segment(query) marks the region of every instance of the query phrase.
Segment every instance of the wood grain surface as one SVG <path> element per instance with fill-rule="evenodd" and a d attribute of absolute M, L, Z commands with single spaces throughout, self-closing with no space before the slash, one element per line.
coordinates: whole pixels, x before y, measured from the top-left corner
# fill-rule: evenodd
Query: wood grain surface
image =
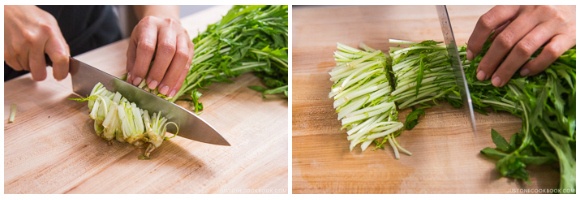
<path fill-rule="evenodd" d="M 521 120 L 506 113 L 483 115 L 476 113 L 478 131 L 476 135 L 472 134 L 468 120 L 461 110 L 455 109 L 444 103 L 427 111 L 414 130 L 404 132 L 398 139 L 401 145 L 413 153 L 412 157 L 402 154 L 400 160 L 396 160 L 390 147 L 383 150 L 373 150 L 372 146 L 362 153 L 359 146 L 350 153 L 349 143 L 332 106 L 332 100 L 328 98 L 331 83 L 328 71 L 335 66 L 333 55 L 337 41 L 355 47 L 362 41 L 372 47 L 386 51 L 389 38 L 417 41 L 429 39 L 443 41 L 435 7 L 431 6 L 322 6 L 320 7 L 294 7 L 292 29 L 292 63 L 292 193 L 522 193 L 522 189 L 546 189 L 557 188 L 560 174 L 554 166 L 531 167 L 531 184 L 524 183 L 500 177 L 495 170 L 495 162 L 480 155 L 479 150 L 493 145 L 490 136 L 490 129 L 494 128 L 504 136 L 509 136 L 520 129 Z M 489 10 L 490 6 L 448 6 L 449 13 L 458 44 L 465 44 L 479 16 Z M 399 119 L 403 120 L 409 110 L 400 112 Z"/>
<path fill-rule="evenodd" d="M 214 126 L 229 142 L 232 146 L 216 146 L 177 137 L 165 142 L 153 153 L 150 160 L 138 160 L 139 151 L 127 144 L 115 142 L 111 145 L 94 134 L 93 122 L 89 117 L 86 103 L 78 103 L 67 99 L 75 96 L 72 92 L 70 77 L 62 81 L 54 81 L 49 67 L 48 80 L 36 82 L 28 75 L 4 83 L 4 176 L 5 193 L 288 193 L 288 101 L 284 99 L 262 99 L 261 95 L 246 86 L 261 84 L 258 78 L 250 74 L 242 75 L 234 80 L 235 84 L 212 84 L 201 98 L 206 110 L 200 116 Z M 120 76 L 125 72 L 125 56 L 128 40 L 123 40 L 76 57 L 113 75 Z M 187 27 L 192 37 L 226 13 L 230 6 L 217 6 L 182 19 L 182 24 Z M 7 123 L 11 103 L 18 106 L 15 123 Z"/>

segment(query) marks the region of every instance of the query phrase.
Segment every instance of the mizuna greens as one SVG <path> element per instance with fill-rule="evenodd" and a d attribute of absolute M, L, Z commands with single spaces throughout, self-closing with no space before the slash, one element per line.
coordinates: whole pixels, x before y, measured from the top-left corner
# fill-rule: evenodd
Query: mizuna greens
<path fill-rule="evenodd" d="M 334 99 L 334 107 L 338 115 L 338 120 L 342 120 L 342 128 L 347 129 L 348 139 L 350 142 L 350 150 L 352 151 L 356 145 L 361 144 L 361 149 L 364 151 L 373 141 L 377 140 L 377 146 L 382 146 L 387 140 L 392 147 L 395 153 L 395 158 L 399 158 L 399 150 L 410 155 L 411 153 L 401 147 L 395 139 L 400 133 L 403 124 L 397 121 L 398 113 L 394 102 L 388 100 L 388 94 L 392 92 L 389 83 L 389 79 L 386 75 L 387 62 L 390 58 L 379 50 L 375 50 L 363 44 L 360 46 L 365 50 L 360 50 L 338 43 L 337 50 L 334 55 L 337 65 L 330 73 L 331 77 L 330 80 L 334 82 L 329 97 Z"/>
<path fill-rule="evenodd" d="M 489 47 L 490 41 L 484 47 L 483 52 L 472 61 L 465 60 L 466 52 L 465 47 L 460 48 L 460 55 L 462 59 L 474 107 L 477 111 L 484 114 L 490 111 L 505 111 L 522 118 L 522 126 L 521 131 L 512 135 L 508 141 L 492 129 L 491 134 L 492 139 L 496 146 L 483 149 L 480 153 L 497 160 L 496 168 L 502 176 L 529 181 L 529 175 L 525 166 L 558 163 L 560 167 L 560 192 L 575 192 L 575 172 L 576 168 L 575 157 L 576 140 L 575 123 L 575 83 L 576 51 L 575 47 L 569 50 L 541 74 L 531 77 L 521 77 L 516 74 L 504 87 L 498 88 L 494 87 L 490 81 L 477 81 L 476 76 L 476 71 L 478 64 Z M 407 117 L 405 128 L 410 129 L 418 123 L 419 116 L 424 113 L 424 109 L 435 105 L 439 101 L 445 101 L 456 107 L 460 107 L 462 103 L 446 53 L 445 47 L 439 43 L 432 41 L 425 41 L 418 43 L 395 40 L 391 40 L 391 44 L 399 46 L 392 47 L 389 53 L 392 58 L 392 68 L 386 67 L 382 75 L 386 77 L 391 77 L 389 86 L 394 87 L 392 91 L 384 94 L 388 101 L 394 101 L 398 109 L 411 108 L 415 109 Z M 362 70 L 358 74 L 365 74 L 370 71 Z"/>
<path fill-rule="evenodd" d="M 288 5 L 251 5 L 247 6 L 235 5 L 229 11 L 219 22 L 209 25 L 206 30 L 193 39 L 195 46 L 195 51 L 191 67 L 182 87 L 173 98 L 167 99 L 173 102 L 179 99 L 192 101 L 193 107 L 196 112 L 202 111 L 203 107 L 199 99 L 201 95 L 200 90 L 215 82 L 230 82 L 233 78 L 245 73 L 251 72 L 261 79 L 265 87 L 259 86 L 250 86 L 251 89 L 261 92 L 263 96 L 270 95 L 281 95 L 287 98 L 288 90 Z M 145 84 L 141 84 L 141 88 L 146 88 Z"/>
<path fill-rule="evenodd" d="M 136 147 L 141 149 L 145 148 L 144 153 L 138 158 L 143 159 L 149 159 L 150 153 L 160 146 L 163 141 L 176 136 L 177 132 L 171 137 L 165 137 L 167 125 L 175 125 L 178 131 L 179 127 L 173 122 L 168 122 L 166 118 L 162 117 L 162 113 L 153 113 L 150 115 L 147 110 L 143 110 L 137 107 L 136 104 L 128 101 L 118 92 L 115 93 L 109 92 L 101 83 L 97 83 L 94 87 L 89 96 L 85 98 L 73 98 L 72 100 L 83 102 L 87 101 L 90 112 L 89 117 L 94 120 L 94 127 L 96 135 L 110 142 L 114 139 L 120 142 L 126 142 Z"/>

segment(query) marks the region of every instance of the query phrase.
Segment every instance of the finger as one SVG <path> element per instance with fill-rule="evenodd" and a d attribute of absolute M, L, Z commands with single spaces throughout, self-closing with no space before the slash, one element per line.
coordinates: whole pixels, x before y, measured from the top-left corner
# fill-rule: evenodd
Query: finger
<path fill-rule="evenodd" d="M 507 21 L 503 24 L 501 25 L 492 32 L 494 33 L 490 36 L 490 40 L 494 41 L 493 40 L 506 28 L 507 28 L 507 26 L 512 22 L 508 20 L 509 21 Z"/>
<path fill-rule="evenodd" d="M 528 62 L 522 69 L 521 73 L 528 73 L 528 75 L 536 75 L 544 70 L 560 56 L 567 50 L 575 45 L 575 38 L 565 35 L 557 35 L 550 40 L 544 47 L 540 54 L 534 59 Z M 529 72 L 525 72 L 526 69 Z"/>
<path fill-rule="evenodd" d="M 30 71 L 31 71 L 29 63 L 29 57 L 28 59 L 30 49 L 29 48 L 30 45 L 26 44 L 28 45 L 20 45 L 20 47 L 15 47 L 16 60 L 23 69 L 23 70 Z"/>
<path fill-rule="evenodd" d="M 6 64 L 12 68 L 17 71 L 21 71 L 23 70 L 22 66 L 21 66 L 16 58 L 11 52 L 11 50 L 7 50 L 5 45 L 5 47 L 4 56 Z"/>
<path fill-rule="evenodd" d="M 37 42 L 32 44 L 32 48 L 30 49 L 29 56 L 29 62 L 33 79 L 34 80 L 38 81 L 43 80 L 46 78 L 46 63 L 44 55 L 44 51 L 46 42 L 46 38 L 39 38 L 41 39 Z M 56 75 L 56 69 L 53 69 L 53 70 Z"/>
<path fill-rule="evenodd" d="M 52 62 L 53 71 L 53 75 L 55 79 L 60 80 L 65 79 L 69 71 L 69 63 L 70 53 L 69 48 L 65 40 L 58 29 L 52 32 L 50 37 L 49 37 L 45 47 L 45 51 L 47 55 L 48 55 Z"/>
<path fill-rule="evenodd" d="M 547 30 L 553 30 L 551 26 L 546 23 L 544 23 L 537 26 L 516 44 L 507 57 L 499 67 L 494 74 L 492 80 L 492 84 L 495 86 L 501 86 L 505 85 L 517 70 L 529 60 L 533 53 L 549 40 L 555 34 Z M 527 75 L 526 73 L 521 76 Z"/>
<path fill-rule="evenodd" d="M 136 34 L 135 41 L 137 49 L 136 50 L 136 54 L 135 63 L 131 71 L 129 72 L 132 80 L 128 80 L 132 84 L 137 86 L 142 82 L 148 71 L 152 60 L 155 49 L 155 46 L 157 42 L 157 34 L 158 34 L 156 25 L 150 20 L 140 21 L 140 27 Z"/>
<path fill-rule="evenodd" d="M 130 73 L 132 70 L 134 66 L 136 57 L 136 44 L 132 39 L 131 41 L 130 39 L 129 44 L 127 51 L 127 59 L 126 63 L 127 63 L 126 67 L 127 77 L 127 82 L 133 81 Z"/>
<path fill-rule="evenodd" d="M 160 88 L 159 92 L 165 95 L 172 97 L 178 91 L 175 87 L 180 78 L 181 74 L 187 74 L 188 68 L 189 68 L 187 64 L 190 57 L 189 52 L 190 52 L 188 44 L 189 40 L 187 36 L 180 34 L 177 39 L 176 51 L 170 66 L 160 85 L 161 90 Z"/>
<path fill-rule="evenodd" d="M 184 82 L 185 77 L 186 79 L 187 73 L 182 73 L 178 79 L 178 80 L 175 86 L 174 85 L 175 90 L 171 92 L 170 91 L 169 97 L 174 97 L 176 94 L 180 89 Z"/>
<path fill-rule="evenodd" d="M 517 70 L 530 58 L 533 53 L 554 35 L 554 33 L 545 30 L 551 30 L 549 25 L 545 23 L 539 25 L 534 28 L 533 26 L 540 22 L 532 21 L 524 16 L 521 16 L 516 19 L 512 25 L 508 26 L 494 41 L 487 56 L 486 54 L 482 60 L 483 63 L 486 59 L 486 64 L 480 66 L 483 72 L 481 72 L 488 74 L 494 73 L 491 81 L 494 86 L 499 87 L 505 85 Z M 498 65 L 499 65 L 495 71 L 486 71 Z M 501 59 L 505 57 L 505 61 Z M 507 54 L 501 54 L 505 52 Z"/>
<path fill-rule="evenodd" d="M 500 66 L 500 64 L 504 62 L 504 58 L 506 58 L 514 46 L 540 22 L 536 21 L 530 21 L 529 17 L 524 16 L 519 16 L 502 31 L 493 41 L 488 51 L 481 61 L 478 67 L 477 76 L 478 80 L 485 80 L 491 77 Z M 507 82 L 508 77 L 500 78 L 509 75 L 507 74 L 500 76 L 494 76 L 491 83 L 498 87 L 503 82 Z M 517 62 L 521 61 L 517 67 L 519 68 L 528 57 L 515 58 L 511 61 Z M 512 66 L 510 65 L 510 71 L 518 68 L 511 68 L 517 66 Z M 508 62 L 508 64 L 514 64 L 515 63 Z"/>
<path fill-rule="evenodd" d="M 188 56 L 189 54 L 189 58 L 187 62 L 185 70 L 180 76 L 174 88 L 175 88 L 175 91 L 179 91 L 181 88 L 184 82 L 184 81 L 188 74 L 190 67 L 191 69 L 191 64 L 194 52 L 194 47 L 193 43 L 189 41 L 187 44 L 188 44 L 189 51 Z M 174 96 L 176 92 L 174 93 L 170 93 L 171 98 L 172 97 Z M 189 38 L 188 34 L 186 37 Z"/>
<path fill-rule="evenodd" d="M 177 40 L 175 31 L 170 27 L 165 27 L 160 30 L 158 38 L 158 44 L 154 61 L 149 73 L 147 77 L 147 84 L 150 89 L 155 89 L 159 84 L 162 80 L 173 59 L 176 52 L 176 46 Z"/>
<path fill-rule="evenodd" d="M 480 17 L 468 41 L 467 49 L 468 59 L 473 59 L 481 50 L 486 40 L 492 31 L 512 18 L 516 15 L 518 10 L 518 6 L 495 6 L 486 13 Z"/>

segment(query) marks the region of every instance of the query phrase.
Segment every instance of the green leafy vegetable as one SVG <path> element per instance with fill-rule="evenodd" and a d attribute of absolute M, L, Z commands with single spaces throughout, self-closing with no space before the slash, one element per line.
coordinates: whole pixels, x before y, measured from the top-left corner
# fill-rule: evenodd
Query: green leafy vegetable
<path fill-rule="evenodd" d="M 405 123 L 405 128 L 406 130 L 410 130 L 412 129 L 418 124 L 420 115 L 421 116 L 426 114 L 425 113 L 424 109 L 420 108 L 416 109 L 413 109 L 412 112 L 407 115 Z"/>
<path fill-rule="evenodd" d="M 186 99 L 191 101 L 196 112 L 202 111 L 203 107 L 199 101 L 199 91 L 214 82 L 231 82 L 231 79 L 245 73 L 251 72 L 261 79 L 265 87 L 255 86 L 251 88 L 262 93 L 263 96 L 270 95 L 281 95 L 287 98 L 288 90 L 288 5 L 254 5 L 244 6 L 238 5 L 232 7 L 229 11 L 219 22 L 209 25 L 206 30 L 193 39 L 195 46 L 195 53 L 192 61 L 192 65 L 182 87 L 170 101 L 175 101 L 179 99 Z"/>
<path fill-rule="evenodd" d="M 89 116 L 94 120 L 94 127 L 96 135 L 110 142 L 114 139 L 120 142 L 126 142 L 131 144 L 138 148 L 145 148 L 144 153 L 138 157 L 141 159 L 149 159 L 150 154 L 161 145 L 163 141 L 176 136 L 178 132 L 179 128 L 175 122 L 168 122 L 166 118 L 162 117 L 160 113 L 154 113 L 150 115 L 147 110 L 143 110 L 137 107 L 136 104 L 128 101 L 118 92 L 114 93 L 107 90 L 101 83 L 97 83 L 94 87 L 89 96 L 85 98 L 70 98 L 75 101 L 82 102 L 87 101 L 90 112 Z M 165 137 L 167 125 L 176 125 L 177 131 L 172 137 Z"/>
<path fill-rule="evenodd" d="M 409 154 L 411 153 L 399 146 L 394 137 L 399 135 L 403 125 L 401 122 L 396 121 L 398 113 L 394 102 L 388 100 L 387 95 L 391 92 L 391 88 L 389 84 L 389 78 L 386 74 L 386 61 L 391 59 L 379 50 L 375 50 L 363 44 L 360 45 L 364 50 L 353 48 L 343 44 L 337 43 L 337 50 L 334 55 L 337 66 L 329 73 L 331 76 L 330 80 L 334 83 L 328 96 L 334 99 L 334 107 L 338 115 L 338 120 L 342 121 L 342 128 L 347 130 L 347 138 L 350 142 L 350 150 L 352 151 L 356 145 L 361 144 L 361 149 L 364 151 L 373 141 L 377 142 L 377 147 L 382 147 L 382 145 L 388 141 L 394 151 L 396 159 L 399 159 L 399 150 Z"/>
<path fill-rule="evenodd" d="M 575 191 L 575 100 L 575 47 L 569 50 L 541 74 L 531 77 L 521 77 L 517 74 L 509 81 L 505 87 L 498 88 L 493 86 L 490 81 L 477 81 L 476 76 L 476 69 L 483 56 L 489 48 L 490 44 L 489 40 L 484 46 L 483 52 L 471 61 L 465 60 L 466 50 L 465 46 L 459 49 L 475 110 L 484 114 L 490 111 L 505 111 L 522 118 L 522 130 L 512 136 L 509 143 L 493 129 L 491 135 L 496 148 L 484 148 L 481 153 L 491 158 L 497 159 L 496 167 L 502 176 L 529 181 L 529 175 L 525 168 L 529 165 L 536 165 L 556 162 L 560 163 L 560 171 L 561 175 L 560 186 L 561 191 Z M 393 44 L 403 44 L 411 46 L 404 48 L 397 47 L 390 50 L 394 58 L 393 70 L 397 79 L 396 89 L 391 94 L 400 109 L 419 104 L 435 105 L 438 100 L 448 101 L 453 106 L 458 107 L 462 104 L 459 94 L 458 89 L 453 82 L 453 74 L 449 65 L 444 47 L 430 41 L 418 43 L 394 41 Z"/>
<path fill-rule="evenodd" d="M 480 153 L 497 160 L 496 169 L 503 176 L 529 181 L 529 175 L 525 167 L 532 165 L 558 163 L 560 172 L 560 188 L 562 192 L 575 192 L 576 185 L 575 181 L 576 121 L 575 114 L 576 92 L 576 48 L 574 47 L 567 51 L 541 74 L 531 77 L 521 77 L 517 74 L 503 87 L 498 88 L 493 86 L 490 81 L 477 81 L 476 70 L 481 60 L 491 45 L 489 40 L 484 46 L 482 52 L 471 61 L 466 60 L 466 48 L 462 46 L 459 50 L 475 110 L 481 113 L 504 111 L 522 118 L 522 129 L 511 136 L 509 142 L 493 129 L 490 134 L 497 148 L 483 148 Z M 368 66 L 360 63 L 382 53 L 373 51 L 363 51 L 339 45 L 335 58 L 338 66 L 331 72 L 331 79 L 335 82 L 331 92 L 340 120 L 344 114 L 340 114 L 347 104 L 348 111 L 363 110 L 360 105 L 369 99 L 381 99 L 381 95 L 387 98 L 386 102 L 394 102 L 396 108 L 403 109 L 419 105 L 423 108 L 434 106 L 439 101 L 445 101 L 455 107 L 461 107 L 462 103 L 445 47 L 439 43 L 430 40 L 417 43 L 398 40 L 389 40 L 394 45 L 385 59 L 371 65 L 381 65 L 383 70 L 372 71 L 358 66 Z M 418 109 L 411 112 L 407 117 L 405 128 L 410 129 L 417 125 L 419 117 L 424 111 Z M 388 141 L 395 149 L 397 140 L 390 141 L 397 135 L 387 135 L 381 140 L 374 141 L 379 149 Z M 367 131 L 372 123 L 364 121 L 351 122 L 347 129 L 355 127 Z M 392 90 L 385 91 L 378 96 L 361 96 L 361 95 L 391 86 Z M 374 80 L 379 76 L 389 77 L 387 85 Z M 342 99 L 335 96 L 340 92 L 357 95 Z M 379 111 L 384 114 L 390 112 L 396 117 L 395 111 Z M 355 86 L 355 89 L 347 90 L 346 86 Z M 340 61 L 347 63 L 341 67 Z M 371 113 L 376 116 L 382 113 Z M 540 49 L 531 59 L 538 54 Z"/>
<path fill-rule="evenodd" d="M 505 152 L 510 150 L 510 146 L 508 143 L 498 132 L 493 129 L 491 131 L 491 136 L 493 141 L 496 146 L 497 149 L 501 151 Z"/>

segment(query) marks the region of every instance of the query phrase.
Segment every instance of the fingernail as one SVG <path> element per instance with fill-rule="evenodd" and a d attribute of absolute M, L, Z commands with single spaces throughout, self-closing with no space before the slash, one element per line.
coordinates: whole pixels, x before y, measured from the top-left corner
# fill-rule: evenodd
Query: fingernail
<path fill-rule="evenodd" d="M 158 91 L 162 94 L 167 95 L 169 91 L 169 87 L 168 86 L 164 86 Z"/>
<path fill-rule="evenodd" d="M 168 96 L 171 97 L 175 96 L 175 95 L 177 91 L 174 89 L 173 89 Z"/>
<path fill-rule="evenodd" d="M 521 76 L 527 76 L 529 73 L 529 69 L 525 68 L 521 70 L 520 73 Z"/>
<path fill-rule="evenodd" d="M 477 74 L 477 79 L 481 81 L 485 80 L 486 76 L 486 74 L 483 70 L 479 70 Z"/>
<path fill-rule="evenodd" d="M 132 79 L 131 80 L 132 77 L 130 73 L 127 73 L 127 81 L 131 81 Z"/>
<path fill-rule="evenodd" d="M 497 87 L 501 86 L 501 78 L 499 76 L 495 76 L 492 80 L 492 84 Z"/>
<path fill-rule="evenodd" d="M 153 89 L 157 88 L 158 84 L 158 82 L 154 80 L 153 80 L 148 83 L 148 87 L 151 89 Z"/>
<path fill-rule="evenodd" d="M 133 80 L 132 84 L 133 82 L 133 85 L 137 85 L 136 86 L 140 84 L 142 80 L 142 78 L 141 77 L 137 77 Z"/>
<path fill-rule="evenodd" d="M 467 53 L 467 58 L 468 60 L 472 60 L 473 58 L 473 54 L 468 48 Z"/>

